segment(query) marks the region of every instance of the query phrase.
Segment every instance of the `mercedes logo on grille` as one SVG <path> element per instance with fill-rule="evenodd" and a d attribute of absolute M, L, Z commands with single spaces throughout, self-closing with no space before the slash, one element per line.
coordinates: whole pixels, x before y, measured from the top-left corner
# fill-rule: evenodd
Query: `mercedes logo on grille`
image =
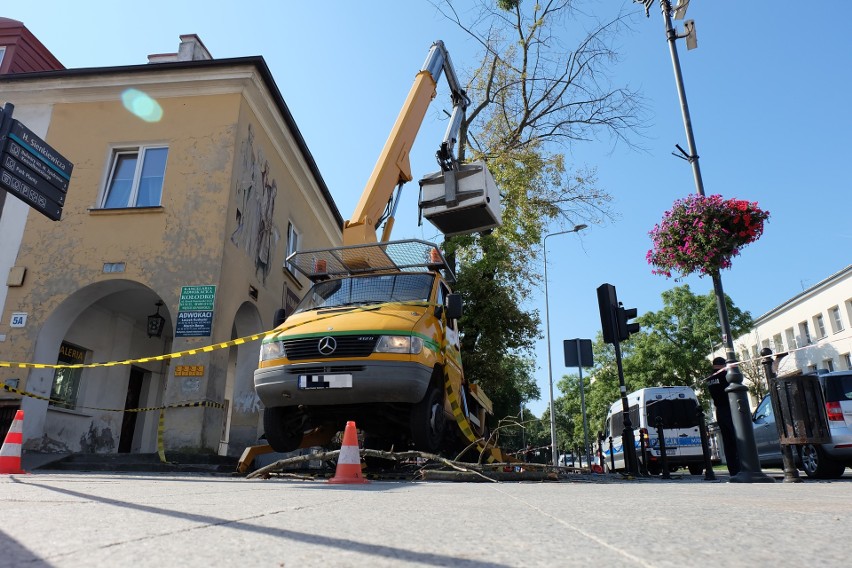
<path fill-rule="evenodd" d="M 318 345 L 318 350 L 320 354 L 325 355 L 331 355 L 336 349 L 337 345 L 336 341 L 333 337 L 327 336 L 320 339 Z"/>

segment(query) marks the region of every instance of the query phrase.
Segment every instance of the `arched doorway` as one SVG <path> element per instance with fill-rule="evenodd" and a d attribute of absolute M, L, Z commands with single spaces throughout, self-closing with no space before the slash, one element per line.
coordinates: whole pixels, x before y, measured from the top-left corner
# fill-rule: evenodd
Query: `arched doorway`
<path fill-rule="evenodd" d="M 257 367 L 260 348 L 260 340 L 229 347 L 225 392 L 226 409 L 227 413 L 219 450 L 219 455 L 240 456 L 246 447 L 257 444 L 260 433 L 261 404 L 254 389 L 253 374 Z M 263 324 L 257 309 L 253 303 L 244 302 L 236 313 L 231 333 L 231 340 L 263 332 Z"/>
<path fill-rule="evenodd" d="M 34 450 L 96 453 L 137 452 L 156 452 L 157 414 L 141 412 L 126 421 L 128 404 L 151 408 L 162 403 L 167 364 L 158 360 L 145 363 L 74 369 L 34 369 L 28 374 L 27 391 L 51 398 L 52 402 L 27 397 L 21 402 L 27 418 L 24 424 L 25 448 Z M 148 337 L 147 330 L 148 317 L 157 311 L 158 294 L 143 284 L 128 280 L 117 279 L 88 285 L 66 297 L 48 317 L 38 333 L 33 360 L 45 362 L 86 363 L 130 360 L 169 353 L 174 328 L 168 308 L 164 305 L 158 312 L 166 319 L 161 336 Z"/>

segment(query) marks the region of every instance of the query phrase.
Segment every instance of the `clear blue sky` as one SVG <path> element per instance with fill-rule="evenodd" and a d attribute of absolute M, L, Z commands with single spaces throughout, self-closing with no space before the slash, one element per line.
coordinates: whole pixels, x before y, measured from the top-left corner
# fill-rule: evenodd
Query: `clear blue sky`
<path fill-rule="evenodd" d="M 807 5 L 773 1 L 693 0 L 687 16 L 695 20 L 700 48 L 687 52 L 682 41 L 678 46 L 706 192 L 757 201 L 773 214 L 761 240 L 747 248 L 722 277 L 724 288 L 738 306 L 758 316 L 849 264 L 852 233 L 848 220 L 852 196 L 848 172 L 852 111 L 848 102 L 852 79 L 852 37 L 843 26 L 852 20 L 852 1 L 826 0 L 815 10 Z M 345 219 L 350 216 L 413 79 L 434 39 L 444 39 L 462 79 L 477 61 L 476 47 L 463 33 L 443 19 L 426 0 L 392 0 L 305 2 L 251 1 L 238 4 L 217 0 L 201 3 L 152 0 L 134 6 L 100 1 L 75 2 L 53 1 L 4 3 L 0 16 L 21 20 L 69 68 L 140 64 L 152 53 L 176 52 L 180 34 L 197 33 L 215 58 L 263 55 Z M 638 5 L 603 0 L 590 2 L 586 8 L 604 18 L 622 7 L 637 12 L 632 31 L 618 42 L 623 58 L 612 80 L 642 89 L 652 114 L 641 153 L 603 141 L 575 147 L 571 164 L 597 166 L 600 184 L 615 197 L 616 222 L 587 229 L 581 234 L 548 238 L 553 380 L 563 375 L 562 339 L 594 337 L 600 326 L 595 290 L 603 282 L 614 284 L 623 303 L 642 312 L 661 309 L 660 293 L 677 283 L 652 274 L 644 258 L 650 244 L 647 233 L 675 199 L 695 191 L 690 165 L 670 155 L 676 143 L 687 147 L 661 15 L 656 4 L 647 20 Z M 411 154 L 414 179 L 437 169 L 433 157 L 444 131 L 442 111 L 448 107 L 446 89 L 442 87 Z M 416 183 L 411 183 L 399 211 L 394 237 L 440 240 L 432 226 L 416 227 Z M 541 339 L 537 351 L 542 399 L 529 407 L 539 415 L 547 405 L 546 342 Z M 708 279 L 686 279 L 696 294 L 713 289 Z M 544 289 L 530 307 L 540 309 L 544 321 Z"/>

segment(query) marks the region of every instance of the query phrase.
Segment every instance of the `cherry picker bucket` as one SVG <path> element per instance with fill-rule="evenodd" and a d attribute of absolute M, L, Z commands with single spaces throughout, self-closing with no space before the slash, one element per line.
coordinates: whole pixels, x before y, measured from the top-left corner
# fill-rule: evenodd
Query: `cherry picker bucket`
<path fill-rule="evenodd" d="M 501 226 L 500 196 L 495 183 L 483 160 L 462 165 L 456 169 L 429 174 L 420 180 L 420 196 L 419 203 L 420 213 L 440 231 L 448 236 L 479 232 Z"/>

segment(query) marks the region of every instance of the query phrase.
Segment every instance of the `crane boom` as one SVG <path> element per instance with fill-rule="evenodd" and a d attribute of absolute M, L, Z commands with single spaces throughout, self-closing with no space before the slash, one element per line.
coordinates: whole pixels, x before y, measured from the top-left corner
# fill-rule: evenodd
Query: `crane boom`
<path fill-rule="evenodd" d="M 443 72 L 450 86 L 453 105 L 453 110 L 449 124 L 438 154 L 440 163 L 455 164 L 452 154 L 458 133 L 469 99 L 461 88 L 449 55 L 442 41 L 436 41 L 432 45 L 426 60 L 417 75 L 350 220 L 345 223 L 343 234 L 344 245 L 363 244 L 377 242 L 376 230 L 396 188 L 413 179 L 409 159 L 409 153 L 430 104 L 437 94 L 437 84 Z M 390 215 L 381 241 L 388 241 L 393 220 Z"/>

